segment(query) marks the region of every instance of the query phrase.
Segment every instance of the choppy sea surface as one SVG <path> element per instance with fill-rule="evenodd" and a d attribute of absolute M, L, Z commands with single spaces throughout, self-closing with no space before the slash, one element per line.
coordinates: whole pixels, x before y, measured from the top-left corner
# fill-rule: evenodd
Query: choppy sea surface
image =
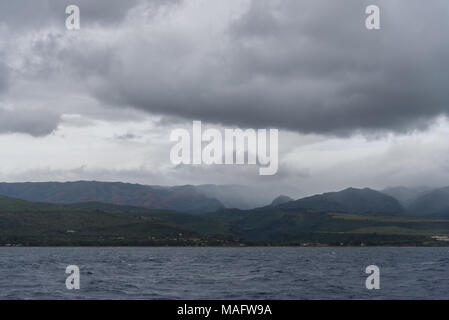
<path fill-rule="evenodd" d="M 283 248 L 279 247 L 235 248 L 17 248 L 0 248 L 0 299 L 449 299 L 449 248 Z M 380 269 L 380 290 L 368 290 L 365 286 L 366 275 L 365 270 L 368 265 L 377 265 Z M 67 265 L 77 265 L 80 270 L 80 290 L 68 290 L 65 283 L 68 276 L 65 272 Z"/>

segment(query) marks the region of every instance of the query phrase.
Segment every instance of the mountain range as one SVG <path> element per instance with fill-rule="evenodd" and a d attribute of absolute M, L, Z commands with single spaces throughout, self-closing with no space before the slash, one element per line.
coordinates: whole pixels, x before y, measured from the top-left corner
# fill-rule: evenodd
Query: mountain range
<path fill-rule="evenodd" d="M 341 246 L 380 245 L 411 246 L 444 246 L 449 236 L 449 219 L 439 219 L 403 216 L 393 216 L 323 212 L 268 206 L 250 210 L 223 209 L 210 213 L 182 213 L 165 210 L 152 210 L 140 207 L 118 205 L 98 202 L 75 203 L 68 205 L 32 202 L 0 196 L 0 246 L 235 246 L 258 245 L 292 245 L 297 246 L 324 245 Z"/>
<path fill-rule="evenodd" d="M 449 217 L 449 187 L 446 187 L 433 189 L 425 187 L 414 188 L 399 187 L 389 188 L 381 191 L 394 197 L 400 201 L 408 215 L 417 216 L 442 217 Z"/>
<path fill-rule="evenodd" d="M 36 202 L 59 204 L 69 204 L 95 202 L 126 206 L 140 207 L 155 210 L 169 210 L 187 213 L 210 213 L 226 208 L 249 210 L 264 206 L 278 207 L 284 210 L 298 210 L 314 212 L 329 212 L 399 216 L 404 215 L 438 217 L 449 217 L 449 187 L 433 189 L 423 187 L 419 188 L 393 187 L 379 191 L 368 188 L 359 189 L 355 188 L 349 188 L 336 192 L 328 192 L 294 200 L 287 196 L 278 196 L 274 200 L 266 199 L 250 187 L 234 185 L 213 185 L 155 186 L 115 182 L 77 181 L 75 182 L 46 182 L 0 183 L 0 195 L 7 197 Z"/>
<path fill-rule="evenodd" d="M 170 187 L 152 186 L 115 182 L 77 181 L 61 183 L 57 182 L 19 183 L 0 183 L 0 195 L 8 197 L 37 202 L 42 202 L 58 204 L 65 204 L 85 202 L 101 202 L 122 205 L 128 205 L 151 209 L 175 210 L 180 212 L 199 213 L 215 211 L 225 206 L 215 198 L 209 197 L 200 191 L 194 186 L 187 185 Z"/>
<path fill-rule="evenodd" d="M 343 212 L 348 213 L 371 214 L 396 215 L 404 215 L 404 209 L 398 200 L 390 196 L 368 188 L 360 189 L 348 188 L 339 192 L 331 192 L 304 198 L 297 200 L 284 203 L 279 205 L 282 208 L 287 209 L 304 210 L 322 212 Z"/>
<path fill-rule="evenodd" d="M 185 245 L 189 246 L 206 245 L 234 246 L 249 245 L 427 245 L 447 245 L 449 241 L 449 188 L 430 190 L 422 194 L 413 190 L 399 190 L 402 195 L 409 194 L 406 198 L 397 199 L 391 195 L 392 189 L 382 192 L 366 188 L 362 189 L 348 188 L 338 192 L 330 192 L 294 200 L 286 196 L 278 196 L 271 203 L 251 209 L 227 208 L 224 203 L 246 205 L 240 201 L 245 195 L 244 187 L 234 188 L 211 185 L 167 187 L 137 185 L 133 184 L 79 181 L 64 183 L 0 183 L 0 245 L 74 246 L 81 245 L 145 245 Z"/>

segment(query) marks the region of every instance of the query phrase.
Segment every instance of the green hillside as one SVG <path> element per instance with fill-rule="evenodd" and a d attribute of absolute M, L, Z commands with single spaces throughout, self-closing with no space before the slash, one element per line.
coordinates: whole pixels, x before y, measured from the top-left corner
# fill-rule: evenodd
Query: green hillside
<path fill-rule="evenodd" d="M 439 246 L 449 244 L 444 237 L 449 237 L 449 220 L 420 217 L 390 216 L 325 212 L 313 212 L 309 210 L 293 209 L 272 206 L 251 210 L 226 209 L 207 214 L 191 214 L 160 210 L 152 210 L 136 207 L 91 202 L 68 205 L 60 205 L 28 202 L 4 197 L 0 197 L 0 245 L 71 246 L 186 246 L 223 245 L 227 246 L 254 245 L 336 245 L 340 246 L 379 245 L 418 245 Z"/>
<path fill-rule="evenodd" d="M 2 197 L 0 197 L 0 244 L 45 245 L 156 245 L 174 244 L 186 245 L 193 241 L 212 242 L 220 239 L 228 234 L 227 226 L 219 222 L 205 216 L 164 211 L 150 210 L 133 207 L 124 207 L 105 204 L 73 205 L 69 206 L 35 203 Z"/>
<path fill-rule="evenodd" d="M 402 215 L 405 213 L 404 209 L 398 200 L 390 196 L 368 188 L 360 189 L 352 188 L 348 188 L 338 192 L 330 192 L 316 195 L 281 204 L 280 207 L 286 209 L 296 209 L 317 211 L 324 212 L 340 212 L 364 214 Z"/>
<path fill-rule="evenodd" d="M 76 181 L 63 183 L 57 182 L 44 182 L 4 183 L 0 183 L 0 194 L 7 197 L 21 199 L 36 202 L 42 202 L 58 204 L 68 204 L 94 201 L 122 205 L 128 205 L 137 206 L 149 209 L 168 210 L 191 213 L 199 213 L 212 212 L 224 207 L 222 203 L 216 199 L 208 197 L 201 193 L 192 185 L 168 187 L 153 186 L 116 182 Z"/>
<path fill-rule="evenodd" d="M 265 208 L 247 211 L 231 210 L 224 210 L 211 215 L 216 218 L 229 224 L 232 228 L 233 234 L 248 240 L 260 243 L 293 245 L 304 244 L 348 245 L 444 245 L 448 243 L 433 239 L 432 236 L 449 236 L 449 220 L 399 216 L 389 216 L 358 214 L 327 213 L 321 212 L 306 212 L 295 210 L 286 210 L 279 208 Z"/>

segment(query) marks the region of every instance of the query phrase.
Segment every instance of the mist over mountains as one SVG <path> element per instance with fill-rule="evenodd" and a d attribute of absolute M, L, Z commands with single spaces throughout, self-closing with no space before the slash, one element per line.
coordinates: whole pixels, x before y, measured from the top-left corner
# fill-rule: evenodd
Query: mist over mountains
<path fill-rule="evenodd" d="M 392 187 L 379 191 L 368 188 L 359 189 L 355 188 L 348 188 L 341 191 L 324 193 L 298 199 L 294 199 L 283 195 L 271 198 L 259 193 L 257 189 L 246 186 L 234 185 L 215 185 L 155 186 L 115 182 L 78 181 L 74 182 L 42 182 L 0 183 L 0 195 L 29 201 L 58 204 L 68 204 L 93 202 L 119 205 L 140 207 L 150 209 L 170 210 L 188 213 L 201 213 L 214 212 L 221 209 L 228 208 L 247 210 L 268 206 L 285 210 L 298 210 L 314 212 L 334 212 L 401 216 L 402 215 L 438 217 L 449 217 L 449 187 L 434 189 L 423 187 L 418 188 Z"/>
<path fill-rule="evenodd" d="M 76 181 L 77 182 L 0 183 L 0 246 L 126 246 L 185 246 L 306 245 L 359 246 L 364 245 L 385 246 L 446 246 L 449 236 L 449 187 L 436 189 L 417 189 L 401 187 L 389 188 L 382 192 L 368 188 L 352 188 L 305 197 L 296 200 L 284 195 L 280 195 L 271 200 L 250 187 L 230 185 L 216 185 L 154 186 L 114 182 Z"/>
<path fill-rule="evenodd" d="M 397 187 L 389 187 L 380 191 L 397 199 L 402 205 L 406 207 L 410 205 L 413 201 L 426 194 L 432 191 L 432 188 L 426 187 L 418 187 L 412 188 L 399 186 Z"/>
<path fill-rule="evenodd" d="M 449 217 L 449 187 L 446 187 L 433 189 L 426 187 L 409 188 L 403 187 L 396 187 L 394 188 L 388 188 L 382 191 L 383 192 L 392 196 L 399 200 L 406 210 L 407 214 L 417 216 L 442 217 Z"/>
<path fill-rule="evenodd" d="M 77 181 L 73 182 L 34 182 L 12 183 L 0 183 L 0 195 L 29 201 L 59 204 L 66 204 L 92 202 L 100 202 L 121 205 L 128 205 L 151 209 L 158 209 L 173 210 L 181 212 L 196 213 L 212 212 L 222 208 L 251 209 L 269 204 L 275 195 L 275 190 L 272 195 L 265 193 L 261 194 L 260 190 L 238 185 L 201 185 L 195 186 L 191 185 L 177 186 L 155 186 L 117 182 Z"/>
<path fill-rule="evenodd" d="M 419 216 L 447 217 L 449 217 L 449 187 L 442 188 L 436 189 L 422 195 L 411 202 L 408 208 L 409 212 L 414 215 Z"/>

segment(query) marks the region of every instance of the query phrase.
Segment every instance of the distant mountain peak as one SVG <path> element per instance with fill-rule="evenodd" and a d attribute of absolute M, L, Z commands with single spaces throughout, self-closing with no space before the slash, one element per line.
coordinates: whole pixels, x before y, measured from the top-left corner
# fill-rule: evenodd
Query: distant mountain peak
<path fill-rule="evenodd" d="M 425 193 L 413 200 L 408 207 L 410 213 L 414 215 L 421 216 L 428 216 L 449 217 L 449 187 L 442 187 Z"/>
<path fill-rule="evenodd" d="M 337 192 L 329 192 L 304 198 L 283 204 L 280 206 L 287 209 L 307 210 L 311 211 L 328 212 L 364 213 L 365 214 L 370 213 L 377 214 L 398 215 L 404 213 L 404 209 L 400 203 L 394 198 L 390 196 L 369 188 L 360 189 L 351 187 Z"/>
<path fill-rule="evenodd" d="M 277 197 L 272 201 L 271 206 L 276 206 L 295 200 L 285 195 L 281 195 Z"/>
<path fill-rule="evenodd" d="M 181 212 L 200 213 L 217 211 L 225 206 L 218 200 L 207 196 L 199 192 L 192 186 L 184 186 L 159 188 L 145 185 L 115 182 L 79 181 L 71 182 L 5 183 L 0 183 L 0 195 L 29 201 L 62 204 L 66 204 L 90 202 L 99 202 L 120 205 L 135 206 L 150 209 L 158 209 L 173 210 Z"/>
<path fill-rule="evenodd" d="M 388 187 L 380 191 L 383 193 L 391 196 L 397 199 L 404 207 L 408 207 L 413 202 L 420 197 L 432 191 L 432 189 L 428 187 L 423 186 L 419 187 L 411 187 L 398 186 L 394 187 Z"/>

